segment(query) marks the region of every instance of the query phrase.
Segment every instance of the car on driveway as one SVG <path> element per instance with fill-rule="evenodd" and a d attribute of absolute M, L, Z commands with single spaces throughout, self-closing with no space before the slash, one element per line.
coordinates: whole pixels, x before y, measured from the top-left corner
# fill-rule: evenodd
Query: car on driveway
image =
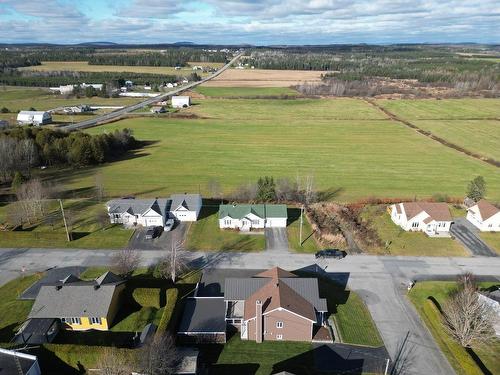
<path fill-rule="evenodd" d="M 347 252 L 336 249 L 327 249 L 316 252 L 315 257 L 316 259 L 321 258 L 322 258 L 343 259 L 346 255 L 346 253 Z"/>
<path fill-rule="evenodd" d="M 164 231 L 168 232 L 172 230 L 174 225 L 174 219 L 172 218 L 168 218 L 170 219 L 166 220 L 164 227 Z"/>
<path fill-rule="evenodd" d="M 151 240 L 157 237 L 161 234 L 161 227 L 148 227 L 146 230 L 144 238 L 147 240 Z"/>

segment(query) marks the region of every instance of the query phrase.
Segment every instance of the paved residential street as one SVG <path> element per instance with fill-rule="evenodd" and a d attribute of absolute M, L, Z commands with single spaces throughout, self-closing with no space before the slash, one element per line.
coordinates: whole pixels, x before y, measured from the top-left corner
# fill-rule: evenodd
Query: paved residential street
<path fill-rule="evenodd" d="M 293 254 L 284 257 L 283 253 L 270 251 L 264 254 L 225 252 L 193 252 L 193 264 L 207 268 L 246 269 L 266 269 L 277 265 L 288 270 L 301 269 L 309 269 L 315 271 L 322 268 L 327 276 L 341 282 L 346 282 L 349 287 L 358 292 L 366 302 L 390 355 L 393 360 L 397 357 L 403 342 L 408 334 L 402 356 L 408 369 L 405 373 L 418 374 L 449 374 L 453 372 L 450 366 L 406 297 L 406 284 L 410 279 L 441 278 L 449 278 L 467 271 L 480 276 L 494 276 L 500 282 L 500 258 L 476 257 L 472 258 L 416 257 L 393 257 L 358 255 L 349 256 L 342 260 L 326 260 L 316 267 L 314 256 L 310 254 Z M 115 251 L 110 250 L 30 249 L 0 249 L 0 285 L 20 275 L 23 267 L 29 272 L 42 271 L 52 267 L 109 265 L 111 258 Z M 149 265 L 158 260 L 162 252 L 154 251 L 141 251 L 143 265 Z"/>
<path fill-rule="evenodd" d="M 479 233 L 478 229 L 474 227 L 474 225 L 464 218 L 457 218 L 451 227 L 450 231 L 453 236 L 459 241 L 475 256 L 490 256 L 494 257 L 497 256 L 494 250 L 493 250 L 485 243 L 479 238 L 478 233 Z"/>

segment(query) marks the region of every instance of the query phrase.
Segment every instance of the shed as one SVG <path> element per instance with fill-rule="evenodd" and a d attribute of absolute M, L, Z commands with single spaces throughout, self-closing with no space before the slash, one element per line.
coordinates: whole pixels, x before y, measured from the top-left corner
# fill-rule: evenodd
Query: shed
<path fill-rule="evenodd" d="M 208 297 L 194 298 L 192 297 L 187 299 L 184 310 L 183 316 L 177 334 L 181 342 L 192 343 L 226 343 L 225 303 L 224 298 L 220 297 Z"/>
<path fill-rule="evenodd" d="M 190 96 L 172 96 L 172 107 L 175 108 L 182 108 L 189 107 L 191 103 L 190 100 Z"/>
<path fill-rule="evenodd" d="M 34 125 L 38 126 L 50 123 L 52 122 L 52 117 L 50 113 L 45 111 L 19 111 L 17 118 L 17 122 L 22 125 Z"/>
<path fill-rule="evenodd" d="M 28 320 L 23 324 L 14 338 L 14 342 L 17 344 L 22 344 L 39 345 L 52 342 L 60 329 L 60 323 L 58 319 L 54 318 L 34 318 Z"/>

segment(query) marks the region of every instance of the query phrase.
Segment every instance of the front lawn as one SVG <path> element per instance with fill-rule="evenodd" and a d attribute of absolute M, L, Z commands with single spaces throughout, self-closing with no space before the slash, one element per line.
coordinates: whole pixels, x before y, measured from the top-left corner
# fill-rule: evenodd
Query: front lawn
<path fill-rule="evenodd" d="M 384 246 L 365 249 L 369 252 L 379 254 L 417 256 L 468 256 L 470 255 L 461 244 L 450 238 L 431 238 L 422 232 L 406 232 L 392 221 L 385 205 L 371 205 L 365 207 L 361 215 L 362 219 L 369 222 L 369 225 L 376 230 Z"/>
<path fill-rule="evenodd" d="M 302 234 L 302 243 L 300 243 L 300 208 L 288 208 L 288 219 L 289 223 L 287 228 L 289 247 L 295 251 L 301 253 L 314 253 L 321 249 L 321 247 L 316 240 L 311 226 L 305 214 L 303 215 Z"/>
<path fill-rule="evenodd" d="M 218 214 L 215 207 L 208 207 L 204 206 L 201 211 L 199 220 L 191 223 L 187 235 L 187 240 L 186 249 L 194 251 L 262 251 L 265 247 L 265 237 L 263 233 L 249 234 L 243 234 L 235 230 L 223 230 L 219 228 L 218 219 Z"/>
<path fill-rule="evenodd" d="M 417 283 L 408 296 L 431 332 L 434 338 L 452 366 L 458 374 L 484 374 L 474 361 L 471 355 L 453 339 L 445 330 L 441 322 L 441 313 L 436 304 L 431 301 L 428 297 L 432 297 L 439 305 L 442 309 L 450 293 L 456 286 L 455 282 L 426 281 Z M 489 374 L 496 374 L 500 373 L 500 358 L 497 353 L 500 353 L 500 339 L 496 339 L 493 344 L 477 346 L 472 348 L 474 352 L 479 358 L 487 369 Z M 480 283 L 480 287 L 485 288 L 490 287 L 493 283 Z"/>

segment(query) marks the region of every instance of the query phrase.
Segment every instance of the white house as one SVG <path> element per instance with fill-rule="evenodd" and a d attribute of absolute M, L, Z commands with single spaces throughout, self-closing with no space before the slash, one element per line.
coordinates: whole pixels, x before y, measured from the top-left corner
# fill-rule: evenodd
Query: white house
<path fill-rule="evenodd" d="M 170 199 L 116 199 L 107 202 L 106 204 L 111 223 L 120 223 L 127 227 L 131 227 L 139 225 L 144 227 L 153 226 L 164 226 L 167 219 L 168 211 L 168 207 L 170 203 Z"/>
<path fill-rule="evenodd" d="M 198 217 L 201 210 L 202 204 L 202 198 L 200 194 L 175 194 L 170 196 L 170 200 L 171 199 L 170 212 L 176 219 L 182 222 L 185 221 L 196 221 Z"/>
<path fill-rule="evenodd" d="M 41 375 L 41 370 L 36 356 L 24 353 L 17 351 L 9 350 L 0 348 L 0 374 L 11 375 Z"/>
<path fill-rule="evenodd" d="M 190 96 L 172 96 L 172 107 L 175 108 L 180 108 L 189 107 L 191 103 L 190 100 Z"/>
<path fill-rule="evenodd" d="M 493 310 L 494 314 L 494 320 L 492 323 L 497 337 L 500 337 L 500 289 L 495 290 L 495 291 L 487 293 L 487 295 L 479 294 L 478 295 L 479 300 L 483 303 L 488 306 Z"/>
<path fill-rule="evenodd" d="M 108 201 L 106 205 L 111 224 L 116 223 L 122 224 L 127 227 L 142 226 L 146 227 L 151 226 L 165 226 L 166 221 L 171 217 L 175 217 L 178 221 L 196 221 L 200 212 L 202 204 L 202 199 L 200 194 L 174 194 L 169 198 L 141 199 L 116 199 Z"/>
<path fill-rule="evenodd" d="M 452 223 L 452 219 L 447 203 L 420 202 L 407 202 L 391 205 L 391 220 L 406 231 L 422 231 L 429 236 L 444 236 L 449 235 L 449 231 Z"/>
<path fill-rule="evenodd" d="M 470 222 L 475 226 L 481 231 L 485 231 L 498 232 L 500 231 L 500 209 L 499 209 L 487 201 L 485 200 L 481 200 L 476 204 L 468 208 L 466 219 Z"/>
<path fill-rule="evenodd" d="M 287 209 L 286 205 L 258 204 L 244 204 L 240 205 L 219 205 L 219 227 L 222 229 L 238 229 L 244 231 L 255 229 L 286 227 L 287 223 Z"/>
<path fill-rule="evenodd" d="M 52 117 L 50 113 L 45 111 L 19 111 L 17 118 L 17 122 L 22 125 L 34 125 L 38 126 L 50 123 L 52 122 Z"/>

